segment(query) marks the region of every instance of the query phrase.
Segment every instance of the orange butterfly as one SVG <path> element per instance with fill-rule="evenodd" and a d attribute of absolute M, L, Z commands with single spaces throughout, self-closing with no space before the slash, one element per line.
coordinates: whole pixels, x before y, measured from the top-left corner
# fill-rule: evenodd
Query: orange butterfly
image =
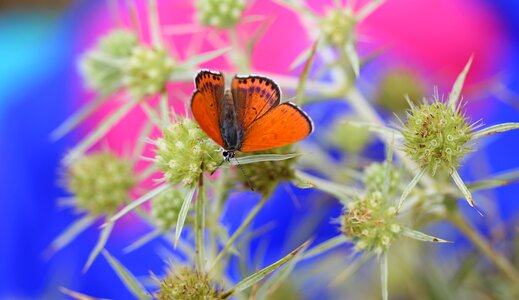
<path fill-rule="evenodd" d="M 191 109 L 194 117 L 203 131 L 218 144 L 224 148 L 224 160 L 228 161 L 235 156 L 235 151 L 241 151 L 246 152 L 271 149 L 294 143 L 308 136 L 313 130 L 313 122 L 307 114 L 293 103 L 289 102 L 280 103 L 281 93 L 277 84 L 269 78 L 253 75 L 244 77 L 236 75 L 232 80 L 231 89 L 226 89 L 223 75 L 219 72 L 201 70 L 195 78 L 196 89 L 191 99 Z"/>

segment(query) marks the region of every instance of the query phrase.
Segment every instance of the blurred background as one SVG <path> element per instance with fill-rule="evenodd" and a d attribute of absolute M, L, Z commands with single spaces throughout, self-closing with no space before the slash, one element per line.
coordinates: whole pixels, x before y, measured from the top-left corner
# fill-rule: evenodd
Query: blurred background
<path fill-rule="evenodd" d="M 74 132 L 57 142 L 50 142 L 49 133 L 82 104 L 93 98 L 93 93 L 84 87 L 78 72 L 78 59 L 101 36 L 116 26 L 106 1 L 0 1 L 0 299 L 65 298 L 58 289 L 62 286 L 97 297 L 121 299 L 132 297 L 104 259 L 98 258 L 86 274 L 82 274 L 81 269 L 97 239 L 98 231 L 94 226 L 49 260 L 43 259 L 42 252 L 61 231 L 76 218 L 70 210 L 59 209 L 55 200 L 66 195 L 59 183 L 61 158 L 100 117 L 96 116 Z M 483 119 L 488 125 L 519 120 L 519 2 L 514 0 L 389 0 L 360 26 L 360 30 L 367 40 L 359 46 L 361 53 L 384 46 L 389 50 L 362 70 L 359 86 L 372 98 L 376 97 L 378 88 L 389 73 L 408 69 L 425 83 L 425 95 L 432 95 L 434 85 L 438 86 L 441 93 L 446 93 L 472 53 L 475 57 L 464 91 L 468 113 L 473 120 Z M 336 226 L 330 224 L 330 219 L 339 216 L 341 208 L 337 202 L 314 191 L 297 192 L 301 202 L 299 207 L 289 200 L 285 190 L 280 189 L 262 212 L 255 223 L 256 228 L 272 221 L 278 226 L 267 234 L 270 244 L 266 256 L 276 258 L 285 249 L 299 218 L 306 214 L 318 215 L 315 231 L 316 240 L 322 241 L 337 234 Z M 255 0 L 245 14 L 267 14 L 274 19 L 254 53 L 253 68 L 271 73 L 290 74 L 289 65 L 300 52 L 311 43 L 295 13 L 271 1 Z M 121 255 L 121 249 L 148 230 L 141 225 L 126 222 L 116 228 L 107 246 L 134 274 L 146 277 L 150 270 L 160 274 L 166 265 L 156 253 L 161 241 L 155 241 L 129 255 Z M 509 132 L 487 141 L 482 154 L 488 162 L 486 166 L 463 171 L 465 178 L 478 178 L 482 171 L 490 174 L 519 167 L 519 133 Z M 516 184 L 494 190 L 498 219 L 508 237 L 518 225 L 519 189 Z M 317 124 L 313 140 L 328 133 L 330 121 L 349 111 L 345 105 L 330 101 L 311 105 L 306 108 Z M 159 1 L 161 24 L 183 24 L 194 22 L 193 5 L 190 1 Z M 251 206 L 245 202 L 231 198 L 225 221 L 232 228 Z M 433 258 L 447 259 L 441 255 L 472 247 L 461 239 L 453 245 L 441 246 Z M 450 227 L 432 228 L 436 235 L 451 239 L 458 239 Z M 309 5 L 317 12 L 332 4 L 327 1 L 309 1 Z M 109 144 L 118 143 L 124 136 L 124 127 L 108 137 Z M 490 231 L 483 222 L 476 220 L 485 232 Z M 383 155 L 374 150 L 373 158 L 383 159 Z M 313 299 L 316 295 L 309 292 L 304 299 Z M 143 1 L 136 1 L 138 8 L 144 7 Z M 287 32 L 294 38 L 287 42 Z M 168 42 L 182 42 L 171 38 Z M 209 65 L 216 70 L 220 65 Z"/>

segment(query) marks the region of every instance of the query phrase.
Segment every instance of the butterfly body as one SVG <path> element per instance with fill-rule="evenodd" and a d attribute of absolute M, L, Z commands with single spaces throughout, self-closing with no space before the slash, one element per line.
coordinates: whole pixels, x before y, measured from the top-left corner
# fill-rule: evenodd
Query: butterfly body
<path fill-rule="evenodd" d="M 234 107 L 234 102 L 232 94 L 230 90 L 226 90 L 224 98 L 223 108 L 221 112 L 219 128 L 222 136 L 223 144 L 224 149 L 231 151 L 235 151 L 240 150 L 241 144 L 243 139 L 243 135 L 244 129 L 238 122 L 237 116 Z"/>
<path fill-rule="evenodd" d="M 308 136 L 313 130 L 313 124 L 310 118 L 299 108 L 291 102 L 280 103 L 281 93 L 278 85 L 269 78 L 253 75 L 244 77 L 236 76 L 232 79 L 231 88 L 226 90 L 223 75 L 218 72 L 203 70 L 198 73 L 195 79 L 196 88 L 191 101 L 191 109 L 194 117 L 204 132 L 217 143 L 224 148 L 224 160 L 229 160 L 235 155 L 235 151 L 241 151 L 245 152 L 272 149 L 296 142 Z"/>

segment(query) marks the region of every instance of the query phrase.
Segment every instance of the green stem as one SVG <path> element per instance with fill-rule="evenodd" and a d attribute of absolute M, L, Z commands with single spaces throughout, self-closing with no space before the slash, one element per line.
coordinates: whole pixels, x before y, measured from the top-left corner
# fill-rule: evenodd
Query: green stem
<path fill-rule="evenodd" d="M 159 105 L 163 123 L 168 124 L 171 122 L 169 118 L 169 111 L 168 96 L 166 91 L 163 91 L 160 95 Z"/>
<path fill-rule="evenodd" d="M 469 225 L 468 221 L 463 218 L 459 213 L 454 213 L 449 216 L 448 220 L 454 225 L 470 240 L 471 240 L 478 250 L 483 254 L 504 274 L 517 284 L 519 284 L 519 273 L 507 259 L 507 258 L 500 253 L 495 251 L 491 246 L 473 227 Z"/>
<path fill-rule="evenodd" d="M 268 198 L 267 196 L 263 196 L 259 203 L 250 211 L 246 218 L 239 227 L 233 234 L 229 239 L 224 247 L 216 257 L 210 269 L 209 270 L 209 274 L 214 270 L 218 263 L 223 257 L 234 243 L 237 239 L 250 224 L 262 208 L 266 202 Z"/>
<path fill-rule="evenodd" d="M 239 40 L 237 31 L 235 27 L 231 27 L 228 31 L 229 38 L 232 44 L 231 59 L 235 66 L 237 70 L 241 73 L 248 73 L 250 69 L 249 59 L 246 54 L 244 49 L 241 45 Z"/>
<path fill-rule="evenodd" d="M 160 32 L 160 28 L 158 14 L 158 10 L 156 0 L 148 0 L 149 17 L 150 29 L 150 33 L 152 40 L 153 46 L 158 47 L 160 46 L 161 42 Z"/>
<path fill-rule="evenodd" d="M 388 298 L 388 254 L 386 250 L 379 258 L 380 262 L 380 274 L 381 282 L 382 298 L 383 300 L 387 300 Z"/>
<path fill-rule="evenodd" d="M 204 242 L 205 216 L 205 210 L 204 187 L 203 172 L 199 178 L 196 204 L 195 233 L 195 246 L 196 262 L 197 270 L 200 272 L 204 272 L 205 260 Z"/>

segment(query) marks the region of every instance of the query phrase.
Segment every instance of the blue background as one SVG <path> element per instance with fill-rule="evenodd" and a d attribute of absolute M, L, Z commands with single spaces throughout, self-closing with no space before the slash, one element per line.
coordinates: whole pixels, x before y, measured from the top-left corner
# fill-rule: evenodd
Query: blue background
<path fill-rule="evenodd" d="M 76 109 L 77 102 L 75 96 L 79 91 L 76 75 L 76 54 L 73 45 L 77 26 L 100 1 L 79 1 L 62 12 L 35 10 L 0 11 L 0 246 L 0 298 L 10 297 L 55 298 L 63 297 L 57 289 L 60 285 L 98 297 L 123 299 L 131 296 L 103 258 L 98 259 L 87 274 L 81 274 L 81 269 L 97 238 L 98 231 L 94 228 L 87 231 L 62 251 L 48 261 L 44 261 L 41 254 L 53 238 L 76 218 L 70 211 L 63 211 L 56 207 L 56 199 L 65 194 L 57 183 L 60 160 L 64 152 L 71 147 L 78 137 L 73 134 L 55 143 L 50 142 L 48 134 Z M 519 2 L 512 0 L 488 1 L 490 6 L 506 26 L 506 34 L 511 37 L 513 48 L 508 59 L 507 86 L 519 95 Z M 299 212 L 290 201 L 271 201 L 255 223 L 259 225 L 273 220 L 286 225 L 284 230 L 271 231 L 272 247 L 269 251 L 267 260 L 278 257 L 287 236 L 288 224 L 294 221 Z M 159 273 L 165 267 L 160 258 L 153 254 L 158 242 L 152 243 L 130 255 L 122 256 L 120 250 L 128 244 L 117 238 L 110 241 L 107 247 L 131 270 L 138 275 L 147 275 L 149 270 Z M 519 135 L 515 133 L 505 133 L 486 148 L 493 172 L 519 166 Z M 300 197 L 304 207 L 323 211 L 322 225 L 318 227 L 318 241 L 334 235 L 336 229 L 328 224 L 329 219 L 338 215 L 341 208 L 333 201 L 322 200 L 318 205 L 310 201 L 315 192 L 306 192 Z M 512 218 L 517 216 L 519 205 L 517 198 L 519 192 L 517 185 L 498 188 L 497 195 L 503 217 L 511 223 Z M 497 107 L 492 119 L 484 120 L 488 125 L 504 121 L 519 120 L 519 113 L 506 104 L 489 99 Z M 250 205 L 235 201 L 235 215 L 227 217 L 231 225 L 249 209 Z M 319 125 L 327 120 L 322 111 L 336 111 L 330 107 L 310 108 L 309 111 Z"/>

